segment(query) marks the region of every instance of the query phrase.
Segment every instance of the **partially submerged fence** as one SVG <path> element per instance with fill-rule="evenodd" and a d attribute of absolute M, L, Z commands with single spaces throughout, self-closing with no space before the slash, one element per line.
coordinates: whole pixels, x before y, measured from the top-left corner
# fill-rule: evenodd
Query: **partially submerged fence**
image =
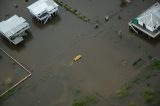
<path fill-rule="evenodd" d="M 25 71 L 29 74 L 23 78 L 18 82 L 5 91 L 1 94 L 0 93 L 0 97 L 4 96 L 6 94 L 10 91 L 12 90 L 20 84 L 27 79 L 32 75 L 30 71 L 24 66 L 14 58 L 10 55 L 4 50 L 1 48 L 0 47 L 0 51 L 2 51 L 4 53 L 11 59 L 16 63 Z"/>

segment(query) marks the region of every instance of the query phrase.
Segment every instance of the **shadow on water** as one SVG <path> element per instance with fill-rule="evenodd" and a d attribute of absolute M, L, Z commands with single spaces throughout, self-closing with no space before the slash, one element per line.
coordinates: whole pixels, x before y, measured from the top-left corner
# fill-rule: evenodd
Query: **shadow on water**
<path fill-rule="evenodd" d="M 54 17 L 48 20 L 49 21 L 45 24 L 41 22 L 34 18 L 33 17 L 32 22 L 37 28 L 42 29 L 52 24 L 52 25 L 56 25 L 61 19 L 62 18 L 58 15 Z"/>
<path fill-rule="evenodd" d="M 7 39 L 3 36 L 1 36 L 2 41 L 6 46 L 12 50 L 14 50 L 18 52 L 19 52 L 25 48 L 25 44 L 29 43 L 29 41 L 33 40 L 33 37 L 31 32 L 29 32 L 27 36 L 24 37 L 24 41 L 20 43 L 17 45 L 15 45 L 9 42 L 8 39 Z"/>
<path fill-rule="evenodd" d="M 138 37 L 142 40 L 150 44 L 155 47 L 156 46 L 160 43 L 160 35 L 155 38 L 152 38 L 142 32 L 137 32 L 140 34 L 134 34 L 136 33 L 131 30 L 128 31 L 134 36 Z"/>

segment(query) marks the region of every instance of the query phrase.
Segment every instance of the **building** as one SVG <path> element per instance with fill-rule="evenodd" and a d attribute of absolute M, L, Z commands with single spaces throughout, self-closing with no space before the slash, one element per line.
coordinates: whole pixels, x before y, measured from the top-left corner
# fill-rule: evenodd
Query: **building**
<path fill-rule="evenodd" d="M 129 27 L 132 29 L 138 34 L 139 31 L 141 31 L 149 36 L 153 38 L 158 37 L 156 36 L 160 35 L 160 4 L 157 2 L 137 17 L 135 18 L 130 22 L 129 23 Z"/>
<path fill-rule="evenodd" d="M 15 45 L 16 45 L 23 41 L 24 39 L 23 37 L 27 35 L 27 33 L 30 29 L 30 26 L 29 25 L 23 17 L 20 17 L 16 15 L 15 15 L 10 18 L 4 21 L 0 22 L 0 34 L 1 34 L 6 38 L 12 43 Z"/>
<path fill-rule="evenodd" d="M 34 17 L 45 24 L 48 20 L 50 18 L 58 13 L 58 4 L 56 3 L 52 0 L 38 0 L 38 1 L 34 3 L 27 7 L 29 11 L 32 15 Z"/>

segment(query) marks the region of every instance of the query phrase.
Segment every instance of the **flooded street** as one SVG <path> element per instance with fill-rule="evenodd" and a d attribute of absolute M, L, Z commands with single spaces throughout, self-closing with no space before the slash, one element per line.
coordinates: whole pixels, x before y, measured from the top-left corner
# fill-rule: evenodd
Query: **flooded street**
<path fill-rule="evenodd" d="M 138 74 L 141 70 L 149 61 L 148 57 L 152 51 L 160 49 L 160 38 L 154 39 L 149 39 L 143 35 L 138 36 L 128 30 L 128 22 L 138 15 L 150 6 L 156 2 L 156 0 L 132 0 L 131 4 L 125 7 L 120 7 L 120 0 L 62 0 L 66 3 L 74 8 L 87 17 L 91 19 L 90 23 L 81 20 L 71 13 L 60 6 L 58 16 L 54 18 L 45 25 L 32 20 L 32 18 L 26 7 L 37 0 L 29 0 L 29 2 L 25 2 L 25 0 L 0 0 L 0 21 L 4 20 L 16 14 L 25 18 L 31 27 L 31 34 L 27 36 L 24 42 L 17 46 L 14 46 L 1 36 L 0 39 L 0 48 L 2 48 L 8 53 L 24 65 L 27 69 L 31 71 L 32 76 L 21 84 L 18 86 L 22 89 L 16 91 L 14 95 L 9 97 L 4 101 L 0 102 L 0 106 L 71 106 L 72 101 L 76 98 L 74 94 L 75 89 L 78 87 L 85 95 L 91 94 L 95 95 L 98 94 L 100 99 L 98 103 L 94 106 L 113 106 L 111 98 L 116 90 L 120 88 L 124 84 Z M 133 64 L 138 58 L 142 58 L 144 63 L 139 66 L 133 66 Z M 74 57 L 79 54 L 83 55 L 79 61 L 75 62 L 72 61 Z M 5 63 L 4 66 L 8 70 L 12 69 L 12 65 Z M 98 20 L 99 24 L 99 28 L 95 29 L 94 25 Z M 109 22 L 105 22 L 105 16 L 110 16 Z M 0 74 L 4 74 L 2 66 L 0 66 Z M 14 8 L 14 4 L 18 4 L 18 8 Z"/>

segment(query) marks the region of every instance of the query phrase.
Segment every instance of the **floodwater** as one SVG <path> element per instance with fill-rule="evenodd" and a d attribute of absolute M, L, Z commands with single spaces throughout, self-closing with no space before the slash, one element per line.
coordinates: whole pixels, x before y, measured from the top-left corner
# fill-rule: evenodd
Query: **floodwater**
<path fill-rule="evenodd" d="M 15 14 L 24 17 L 31 26 L 31 33 L 20 46 L 14 46 L 4 39 L 0 37 L 0 47 L 7 51 L 7 52 L 18 60 L 32 72 L 32 77 L 19 86 L 24 87 L 14 95 L 0 104 L 2 106 L 69 106 L 76 97 L 73 94 L 74 90 L 78 87 L 87 94 L 99 94 L 103 98 L 97 106 L 111 106 L 112 102 L 108 100 L 118 88 L 119 88 L 130 79 L 134 77 L 139 72 L 141 67 L 134 67 L 133 64 L 138 58 L 143 58 L 145 63 L 148 62 L 147 58 L 153 50 L 159 48 L 159 38 L 156 40 L 146 38 L 143 36 L 138 36 L 128 31 L 128 22 L 133 18 L 138 15 L 154 3 L 157 1 L 155 0 L 143 0 L 145 1 L 133 0 L 128 6 L 121 8 L 120 5 L 120 0 L 74 0 L 62 0 L 67 4 L 74 8 L 87 17 L 90 18 L 92 23 L 86 23 L 61 7 L 59 7 L 59 15 L 45 25 L 32 20 L 30 15 L 26 8 L 30 4 L 31 4 L 37 0 L 29 0 L 29 2 L 25 2 L 25 0 L 0 0 L 0 20 L 3 20 Z M 81 60 L 77 62 L 72 62 L 72 59 L 79 54 L 83 55 L 82 56 Z M 99 28 L 95 29 L 93 24 L 98 21 L 100 24 Z M 109 21 L 105 23 L 104 17 L 107 15 L 111 17 Z M 14 4 L 18 4 L 18 8 L 14 8 Z M 117 18 L 121 16 L 121 19 Z M 117 33 L 121 32 L 121 34 Z"/>
<path fill-rule="evenodd" d="M 4 93 L 8 89 L 20 81 L 29 74 L 26 72 L 16 63 L 4 53 L 1 51 L 0 52 L 0 57 L 1 55 L 0 64 L 1 68 L 0 75 L 0 94 Z"/>

